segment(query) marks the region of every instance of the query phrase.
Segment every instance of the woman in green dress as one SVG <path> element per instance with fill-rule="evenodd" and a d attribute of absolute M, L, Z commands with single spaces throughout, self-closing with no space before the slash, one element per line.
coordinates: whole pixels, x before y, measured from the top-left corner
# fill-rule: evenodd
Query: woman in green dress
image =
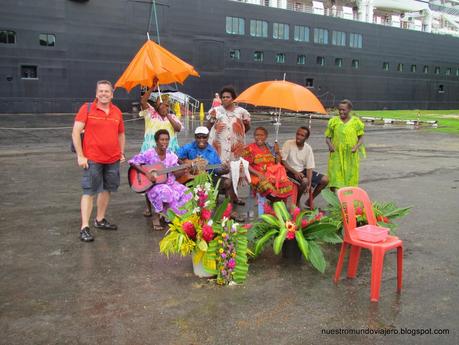
<path fill-rule="evenodd" d="M 362 144 L 362 140 L 364 133 L 364 124 L 359 118 L 351 116 L 352 104 L 350 100 L 342 100 L 339 105 L 339 117 L 334 117 L 329 120 L 325 134 L 327 143 L 330 153 L 328 164 L 329 185 L 332 190 L 343 187 L 350 186 L 358 186 L 359 178 L 359 170 L 360 154 L 365 157 L 365 150 Z"/>

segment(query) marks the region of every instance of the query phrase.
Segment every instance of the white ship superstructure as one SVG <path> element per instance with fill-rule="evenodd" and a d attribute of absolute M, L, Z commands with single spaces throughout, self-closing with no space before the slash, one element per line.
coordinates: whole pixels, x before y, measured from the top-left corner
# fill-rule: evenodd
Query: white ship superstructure
<path fill-rule="evenodd" d="M 406 29 L 438 34 L 446 34 L 459 37 L 459 1 L 453 0 L 433 0 L 429 1 L 415 0 L 356 0 L 352 1 L 326 0 L 322 1 L 300 0 L 231 0 L 257 5 L 272 7 L 299 12 L 304 12 L 318 15 L 331 16 L 351 20 L 395 27 Z"/>

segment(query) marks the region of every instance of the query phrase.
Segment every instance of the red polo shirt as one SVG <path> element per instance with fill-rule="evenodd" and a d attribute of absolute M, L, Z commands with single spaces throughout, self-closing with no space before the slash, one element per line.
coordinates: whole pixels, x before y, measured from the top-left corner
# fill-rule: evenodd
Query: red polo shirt
<path fill-rule="evenodd" d="M 121 110 L 110 102 L 109 114 L 97 107 L 97 99 L 92 102 L 89 112 L 87 112 L 87 104 L 83 104 L 80 108 L 75 118 L 76 121 L 85 123 L 85 131 L 83 145 L 83 154 L 90 160 L 100 163 L 108 164 L 116 162 L 120 159 L 121 152 L 118 135 L 125 132 Z"/>

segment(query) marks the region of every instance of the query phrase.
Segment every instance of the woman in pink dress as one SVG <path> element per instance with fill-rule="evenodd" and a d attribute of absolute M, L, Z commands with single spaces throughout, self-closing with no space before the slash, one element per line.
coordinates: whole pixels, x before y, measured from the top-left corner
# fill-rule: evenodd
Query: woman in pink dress
<path fill-rule="evenodd" d="M 173 173 L 169 173 L 166 182 L 162 184 L 156 184 L 146 192 L 146 194 L 157 216 L 153 218 L 153 230 L 163 230 L 163 225 L 158 214 L 165 216 L 165 214 L 169 208 L 177 214 L 182 214 L 187 211 L 181 209 L 191 198 L 191 193 L 187 193 L 187 187 L 177 182 L 176 177 L 184 173 L 184 170 Z M 154 174 L 148 172 L 146 173 L 142 170 L 141 165 L 149 165 L 160 162 L 167 168 L 178 165 L 178 157 L 173 153 L 167 149 L 170 138 L 168 131 L 161 128 L 155 134 L 156 147 L 136 155 L 128 162 L 140 171 L 144 172 L 151 181 L 155 183 L 155 178 Z"/>

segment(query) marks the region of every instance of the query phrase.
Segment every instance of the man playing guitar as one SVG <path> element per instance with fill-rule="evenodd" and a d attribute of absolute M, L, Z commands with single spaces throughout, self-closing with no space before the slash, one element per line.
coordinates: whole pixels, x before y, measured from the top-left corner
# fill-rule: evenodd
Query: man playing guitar
<path fill-rule="evenodd" d="M 208 165 L 222 164 L 222 167 L 211 171 L 217 179 L 221 175 L 229 172 L 229 169 L 226 163 L 222 163 L 216 151 L 212 146 L 208 144 L 209 132 L 208 128 L 203 126 L 195 128 L 195 141 L 187 144 L 179 148 L 177 152 L 180 161 L 183 163 L 200 158 L 206 159 Z M 185 183 L 194 177 L 193 170 L 193 169 L 187 171 L 179 181 Z"/>

